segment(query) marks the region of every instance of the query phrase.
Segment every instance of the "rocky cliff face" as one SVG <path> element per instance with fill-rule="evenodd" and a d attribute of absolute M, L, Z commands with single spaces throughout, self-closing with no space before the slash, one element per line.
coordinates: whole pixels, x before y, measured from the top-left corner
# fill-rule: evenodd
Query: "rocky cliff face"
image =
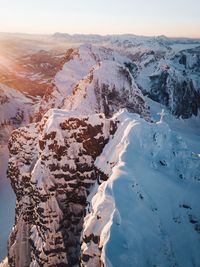
<path fill-rule="evenodd" d="M 116 131 L 117 122 L 112 120 L 106 119 L 103 114 L 87 116 L 79 116 L 68 113 L 64 111 L 52 110 L 46 114 L 41 122 L 14 131 L 11 137 L 9 145 L 10 155 L 8 174 L 17 198 L 15 225 L 9 239 L 9 252 L 8 256 L 10 266 L 74 266 L 79 263 L 80 255 L 80 241 L 85 211 L 87 204 L 87 197 L 96 181 L 99 184 L 107 179 L 106 175 L 94 166 L 94 161 L 101 153 L 105 145 Z"/>
<path fill-rule="evenodd" d="M 136 74 L 136 79 L 141 89 L 152 99 L 166 106 L 174 116 L 185 118 L 189 118 L 193 115 L 197 116 L 200 106 L 200 86 L 199 82 L 200 64 L 200 49 L 198 47 L 193 49 L 183 50 L 179 52 L 171 52 L 167 54 L 163 54 L 161 58 L 158 58 L 155 53 L 145 57 L 146 58 L 140 57 L 141 62 L 139 62 L 139 69 Z"/>
<path fill-rule="evenodd" d="M 199 91 L 195 88 L 193 80 L 188 78 L 184 78 L 180 80 L 176 75 L 173 75 L 170 71 L 162 70 L 157 74 L 150 76 L 151 84 L 151 89 L 148 95 L 150 98 L 164 105 L 169 108 L 172 113 L 176 116 L 184 118 L 189 118 L 193 115 L 197 116 L 200 105 L 200 95 Z"/>
<path fill-rule="evenodd" d="M 125 58 L 108 49 L 101 49 L 86 45 L 78 49 L 72 49 L 68 50 L 64 66 L 57 74 L 52 85 L 50 85 L 41 102 L 34 118 L 36 122 L 13 132 L 9 144 L 10 155 L 8 173 L 17 200 L 16 207 L 15 225 L 9 239 L 8 261 L 10 266 L 74 266 L 80 263 L 81 232 L 83 228 L 83 221 L 88 203 L 87 198 L 94 184 L 99 184 L 107 179 L 107 175 L 94 165 L 96 158 L 101 154 L 104 147 L 115 133 L 117 126 L 117 120 L 111 118 L 113 114 L 121 108 L 125 107 L 131 112 L 135 112 L 149 120 L 149 113 L 141 92 L 138 88 L 129 70 L 124 64 Z M 57 107 L 61 109 L 48 110 Z M 88 256 L 82 254 L 83 259 Z"/>

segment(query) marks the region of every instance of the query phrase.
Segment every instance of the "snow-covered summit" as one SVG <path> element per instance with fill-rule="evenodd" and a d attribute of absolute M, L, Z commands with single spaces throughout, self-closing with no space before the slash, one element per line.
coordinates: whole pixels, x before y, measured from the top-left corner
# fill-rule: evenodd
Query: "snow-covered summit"
<path fill-rule="evenodd" d="M 154 124 L 146 122 L 137 116 L 123 111 L 116 116 L 120 122 L 114 137 L 105 147 L 102 153 L 95 161 L 95 165 L 108 175 L 109 179 L 93 191 L 91 195 L 91 201 L 90 212 L 86 215 L 84 223 L 82 250 L 82 266 L 131 266 L 164 266 L 180 266 L 185 267 L 198 265 L 200 261 L 199 250 L 200 219 L 199 212 L 200 164 L 200 159 L 189 150 L 180 137 L 173 133 L 165 123 L 161 122 Z"/>
<path fill-rule="evenodd" d="M 148 116 L 147 107 L 144 100 L 143 96 L 141 92 L 138 88 L 128 68 L 121 64 L 114 61 L 109 60 L 105 60 L 100 62 L 91 69 L 88 75 L 83 78 L 74 88 L 72 93 L 70 97 L 65 99 L 63 107 L 68 110 L 77 110 L 81 113 L 85 114 L 98 113 L 103 112 L 107 116 L 111 116 L 121 108 L 127 108 L 131 112 L 137 113 L 147 118 Z"/>
<path fill-rule="evenodd" d="M 50 108 L 60 108 L 68 110 L 79 109 L 80 112 L 87 113 L 98 113 L 104 111 L 108 116 L 110 109 L 112 115 L 114 111 L 116 111 L 123 107 L 127 107 L 128 109 L 147 117 L 147 108 L 145 105 L 142 94 L 138 88 L 131 74 L 125 64 L 131 63 L 129 59 L 108 48 L 92 46 L 88 43 L 77 48 L 68 50 L 66 57 L 66 62 L 56 76 L 53 85 L 47 91 L 42 100 L 36 117 L 40 119 L 43 114 Z"/>

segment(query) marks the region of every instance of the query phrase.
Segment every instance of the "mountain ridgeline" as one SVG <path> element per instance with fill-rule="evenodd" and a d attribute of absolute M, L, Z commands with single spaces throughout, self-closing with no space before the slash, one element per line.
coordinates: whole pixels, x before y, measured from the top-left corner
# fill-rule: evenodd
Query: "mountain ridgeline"
<path fill-rule="evenodd" d="M 128 35 L 102 37 L 97 35 L 87 36 L 56 34 L 50 39 L 56 47 L 37 51 L 22 57 L 20 66 L 31 75 L 12 79 L 13 88 L 2 79 L 0 84 L 1 120 L 2 145 L 8 145 L 9 150 L 8 175 L 16 197 L 15 222 L 8 240 L 8 254 L 6 266 L 15 267 L 45 267 L 56 266 L 61 267 L 142 266 L 175 266 L 188 267 L 197 266 L 200 262 L 199 250 L 200 246 L 200 216 L 199 211 L 200 159 L 198 154 L 161 118 L 157 122 L 152 112 L 163 109 L 177 122 L 198 119 L 200 106 L 200 48 L 198 40 L 192 42 L 168 39 L 164 37 L 151 38 Z M 27 90 L 21 87 L 21 78 L 31 79 L 31 87 Z M 57 47 L 60 42 L 70 42 L 70 49 Z M 33 90 L 38 84 L 41 89 L 39 93 Z"/>

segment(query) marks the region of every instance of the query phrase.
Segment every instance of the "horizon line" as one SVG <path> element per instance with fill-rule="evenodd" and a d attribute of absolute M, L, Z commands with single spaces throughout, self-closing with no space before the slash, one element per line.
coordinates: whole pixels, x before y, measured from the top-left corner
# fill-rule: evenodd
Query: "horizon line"
<path fill-rule="evenodd" d="M 106 34 L 94 33 L 76 33 L 60 32 L 58 31 L 50 33 L 35 33 L 14 31 L 15 32 L 5 32 L 0 31 L 0 34 L 8 34 L 25 35 L 31 35 L 48 36 L 52 36 L 56 34 L 65 34 L 70 36 L 81 35 L 87 36 L 87 35 L 104 37 L 109 36 L 128 36 L 147 37 L 147 38 L 162 37 L 172 39 L 195 39 L 200 40 L 200 36 L 198 37 L 177 36 L 169 36 L 164 34 L 152 35 L 148 35 L 129 33 L 110 33 Z"/>

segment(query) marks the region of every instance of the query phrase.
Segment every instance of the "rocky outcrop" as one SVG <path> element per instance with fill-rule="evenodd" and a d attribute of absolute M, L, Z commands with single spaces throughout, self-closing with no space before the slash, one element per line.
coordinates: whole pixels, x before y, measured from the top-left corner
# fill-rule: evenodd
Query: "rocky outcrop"
<path fill-rule="evenodd" d="M 198 114 L 200 106 L 200 85 L 199 81 L 200 67 L 200 47 L 189 49 L 178 52 L 172 52 L 166 53 L 160 58 L 153 54 L 152 55 L 140 56 L 138 63 L 138 69 L 135 75 L 136 81 L 139 87 L 145 95 L 146 94 L 150 98 L 166 106 L 171 112 L 174 115 L 185 119 Z"/>
<path fill-rule="evenodd" d="M 14 131 L 9 142 L 10 156 L 8 172 L 17 199 L 15 225 L 9 239 L 9 250 L 8 257 L 9 265 L 13 267 L 36 266 L 74 266 L 79 263 L 80 253 L 80 240 L 85 210 L 88 204 L 87 197 L 95 183 L 99 184 L 108 177 L 94 165 L 94 161 L 101 153 L 105 145 L 116 131 L 117 122 L 110 119 L 105 119 L 104 115 L 78 116 L 59 110 L 51 110 L 46 114 L 41 122 Z"/>
<path fill-rule="evenodd" d="M 160 73 L 150 76 L 151 82 L 151 89 L 148 93 L 148 96 L 154 100 L 164 105 L 169 108 L 172 113 L 176 116 L 184 118 L 188 118 L 193 115 L 197 116 L 200 105 L 200 93 L 195 87 L 192 79 L 186 78 L 181 79 L 175 74 L 175 70 L 172 75 L 171 71 L 165 70 L 161 70 Z"/>

